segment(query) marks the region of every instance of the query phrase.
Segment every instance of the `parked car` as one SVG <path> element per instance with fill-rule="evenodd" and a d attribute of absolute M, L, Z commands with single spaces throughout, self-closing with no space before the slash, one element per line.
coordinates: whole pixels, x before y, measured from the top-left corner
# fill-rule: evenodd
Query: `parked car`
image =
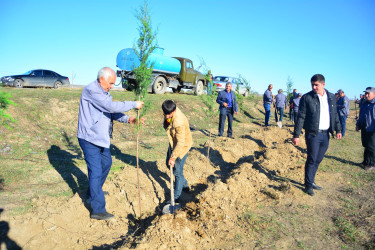
<path fill-rule="evenodd" d="M 231 82 L 233 91 L 236 91 L 237 87 L 238 84 L 239 86 L 239 93 L 245 96 L 245 97 L 249 95 L 250 91 L 241 81 L 239 78 L 226 76 L 215 76 L 213 80 L 213 84 L 216 85 L 216 91 L 220 91 L 225 90 L 225 87 L 227 82 Z"/>
<path fill-rule="evenodd" d="M 53 87 L 57 89 L 64 85 L 70 85 L 69 78 L 65 76 L 61 76 L 61 75 L 53 71 L 41 69 L 31 70 L 23 74 L 17 75 L 5 76 L 0 79 L 4 86 L 13 86 L 17 88 L 28 87 Z"/>

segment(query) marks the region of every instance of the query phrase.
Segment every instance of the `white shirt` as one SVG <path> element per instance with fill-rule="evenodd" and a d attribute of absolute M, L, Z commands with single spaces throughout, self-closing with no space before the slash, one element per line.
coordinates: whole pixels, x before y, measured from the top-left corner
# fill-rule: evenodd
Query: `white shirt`
<path fill-rule="evenodd" d="M 323 96 L 320 96 L 318 93 L 317 95 L 319 99 L 320 105 L 320 113 L 319 126 L 319 130 L 328 130 L 330 126 L 330 117 L 329 110 L 328 97 L 326 93 L 326 91 L 325 90 Z"/>

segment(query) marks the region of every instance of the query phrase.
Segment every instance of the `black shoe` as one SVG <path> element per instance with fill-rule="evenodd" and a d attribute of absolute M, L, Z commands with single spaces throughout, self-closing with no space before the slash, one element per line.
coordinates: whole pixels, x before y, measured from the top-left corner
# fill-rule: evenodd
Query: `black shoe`
<path fill-rule="evenodd" d="M 322 190 L 323 188 L 319 186 L 314 183 L 313 182 L 312 188 L 316 190 Z"/>
<path fill-rule="evenodd" d="M 365 165 L 364 170 L 368 171 L 373 170 L 375 169 L 375 166 L 372 166 L 368 165 L 370 166 L 366 166 Z"/>
<path fill-rule="evenodd" d="M 233 139 L 235 138 L 231 135 L 229 136 L 228 137 L 228 138 Z"/>
<path fill-rule="evenodd" d="M 91 213 L 90 218 L 93 219 L 102 220 L 106 220 L 113 219 L 114 217 L 114 215 L 107 212 L 102 212 L 104 213 L 92 214 Z"/>
<path fill-rule="evenodd" d="M 305 192 L 311 196 L 314 196 L 314 193 L 313 188 L 308 188 L 310 189 L 305 189 L 304 192 Z"/>
<path fill-rule="evenodd" d="M 190 188 L 188 187 L 183 187 L 182 191 L 183 191 L 187 193 L 191 192 L 190 191 Z"/>

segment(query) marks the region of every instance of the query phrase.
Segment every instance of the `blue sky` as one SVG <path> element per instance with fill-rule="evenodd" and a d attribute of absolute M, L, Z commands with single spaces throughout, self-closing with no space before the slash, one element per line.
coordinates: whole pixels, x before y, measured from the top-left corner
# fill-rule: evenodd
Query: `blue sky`
<path fill-rule="evenodd" d="M 321 1 L 293 0 L 215 1 L 211 0 L 201 1 L 193 0 L 187 1 L 149 0 L 152 17 L 153 27 L 158 30 L 157 40 L 159 46 L 165 48 L 164 55 L 186 57 L 192 59 L 195 67 L 200 66 L 202 59 L 212 71 L 213 75 L 229 75 L 234 76 L 241 74 L 249 80 L 252 88 L 261 94 L 271 82 L 276 90 L 280 88 L 285 90 L 288 76 L 290 76 L 299 92 L 305 93 L 311 90 L 310 79 L 313 74 L 320 73 L 326 77 L 326 88 L 332 92 L 342 88 L 350 99 L 358 96 L 368 86 L 375 86 L 375 0 L 329 0 Z M 53 70 L 70 78 L 75 74 L 74 84 L 86 85 L 95 79 L 98 70 L 105 65 L 116 70 L 116 56 L 121 49 L 132 47 L 137 37 L 137 21 L 133 14 L 143 2 L 138 0 L 102 1 L 55 0 L 51 1 L 33 0 L 0 0 L 0 33 L 0 76 L 23 73 L 31 69 L 42 68 Z"/>

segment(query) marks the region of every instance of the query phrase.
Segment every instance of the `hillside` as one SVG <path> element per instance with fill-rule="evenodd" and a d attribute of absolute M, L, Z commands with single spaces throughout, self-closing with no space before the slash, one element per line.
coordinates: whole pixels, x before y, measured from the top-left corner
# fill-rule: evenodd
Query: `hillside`
<path fill-rule="evenodd" d="M 195 95 L 183 94 L 150 95 L 152 105 L 142 132 L 140 157 L 142 214 L 139 214 L 136 162 L 135 133 L 132 126 L 115 123 L 111 149 L 113 161 L 112 169 L 103 189 L 110 194 L 106 197 L 108 211 L 115 215 L 116 219 L 109 221 L 91 220 L 84 204 L 85 194 L 88 185 L 86 164 L 76 138 L 79 100 L 82 89 L 27 89 L 1 88 L 10 93 L 17 106 L 11 106 L 8 112 L 17 121 L 10 130 L 0 127 L 0 209 L 1 241 L 28 249 L 86 249 L 117 248 L 164 249 L 169 248 L 188 249 L 219 248 L 336 249 L 340 248 L 359 249 L 375 249 L 375 204 L 373 190 L 375 183 L 375 172 L 367 172 L 359 167 L 363 151 L 360 140 L 360 134 L 354 131 L 354 105 L 348 120 L 346 138 L 342 140 L 332 139 L 326 156 L 319 168 L 316 179 L 325 188 L 313 197 L 303 194 L 304 168 L 306 157 L 304 138 L 298 148 L 291 143 L 293 125 L 284 117 L 284 127 L 279 129 L 271 116 L 272 126 L 268 128 L 262 127 L 264 114 L 260 98 L 245 98 L 245 110 L 234 118 L 234 139 L 217 137 L 218 117 L 211 121 L 205 118 L 202 101 Z M 165 164 L 168 139 L 162 127 L 161 103 L 167 99 L 173 99 L 188 118 L 192 129 L 194 144 L 189 154 L 184 170 L 185 176 L 191 187 L 191 192 L 182 194 L 183 208 L 173 215 L 160 215 L 163 204 L 169 197 L 169 171 Z M 134 94 L 120 91 L 112 91 L 115 100 L 134 100 Z M 207 159 L 207 149 L 210 144 L 210 160 Z M 214 134 L 209 143 L 209 131 Z"/>

